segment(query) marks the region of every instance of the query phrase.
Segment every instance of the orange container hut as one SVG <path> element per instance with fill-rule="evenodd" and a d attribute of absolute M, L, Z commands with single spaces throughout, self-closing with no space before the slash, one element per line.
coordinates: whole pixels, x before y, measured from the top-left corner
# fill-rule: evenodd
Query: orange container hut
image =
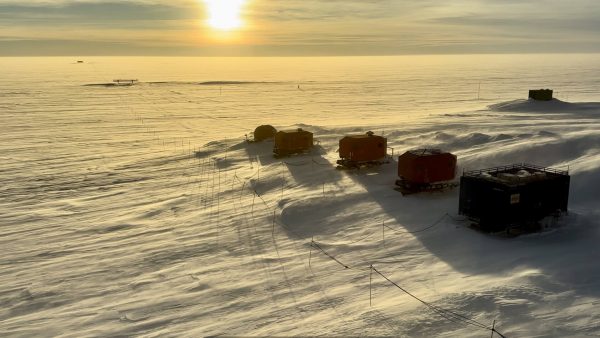
<path fill-rule="evenodd" d="M 401 179 L 401 181 L 412 185 L 428 185 L 434 183 L 452 180 L 455 178 L 456 170 L 457 157 L 453 154 L 436 149 L 419 149 L 408 151 L 398 157 L 398 175 Z"/>
<path fill-rule="evenodd" d="M 273 151 L 276 156 L 286 156 L 292 154 L 307 152 L 313 147 L 313 134 L 300 128 L 295 130 L 285 131 L 280 131 L 275 134 L 274 141 L 274 147 Z"/>
<path fill-rule="evenodd" d="M 365 163 L 378 162 L 384 160 L 387 154 L 387 139 L 384 137 L 375 135 L 370 131 L 365 134 L 359 135 L 351 135 L 343 137 L 339 142 L 339 153 L 341 160 L 338 160 L 338 164 L 345 166 L 357 165 Z"/>
<path fill-rule="evenodd" d="M 258 142 L 266 140 L 274 137 L 277 131 L 273 126 L 269 125 L 259 125 L 255 130 L 253 136 L 254 134 L 254 141 Z"/>

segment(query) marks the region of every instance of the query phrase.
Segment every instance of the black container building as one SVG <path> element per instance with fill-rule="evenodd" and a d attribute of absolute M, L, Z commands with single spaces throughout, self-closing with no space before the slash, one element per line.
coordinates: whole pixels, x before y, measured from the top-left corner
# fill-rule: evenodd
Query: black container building
<path fill-rule="evenodd" d="M 553 90 L 549 89 L 540 89 L 536 90 L 529 90 L 529 96 L 527 96 L 531 99 L 543 101 L 549 101 L 553 99 Z"/>
<path fill-rule="evenodd" d="M 483 231 L 495 232 L 521 226 L 527 227 L 536 226 L 541 219 L 558 211 L 567 212 L 570 178 L 568 171 L 559 170 L 527 164 L 515 164 L 511 165 L 471 171 L 463 173 L 460 182 L 459 214 L 465 215 L 476 222 Z"/>

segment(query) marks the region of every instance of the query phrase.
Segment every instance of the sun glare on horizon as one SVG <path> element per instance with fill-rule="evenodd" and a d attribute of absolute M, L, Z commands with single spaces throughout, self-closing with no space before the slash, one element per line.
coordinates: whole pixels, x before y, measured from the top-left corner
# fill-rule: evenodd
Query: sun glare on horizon
<path fill-rule="evenodd" d="M 207 15 L 208 13 L 207 23 L 211 28 L 225 31 L 239 28 L 243 25 L 243 21 L 241 17 L 241 11 L 243 6 L 248 0 L 204 0 L 206 7 Z"/>

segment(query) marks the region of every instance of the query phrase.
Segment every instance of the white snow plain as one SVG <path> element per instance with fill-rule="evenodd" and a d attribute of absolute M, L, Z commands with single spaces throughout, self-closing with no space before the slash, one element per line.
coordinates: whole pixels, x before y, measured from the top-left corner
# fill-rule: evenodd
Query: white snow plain
<path fill-rule="evenodd" d="M 0 255 L 0 332 L 5 336 L 304 336 L 488 337 L 491 331 L 439 315 L 373 272 L 370 289 L 370 265 L 401 287 L 429 303 L 491 327 L 495 319 L 498 331 L 508 337 L 577 337 L 600 336 L 599 193 L 600 175 L 600 103 L 514 101 L 497 102 L 487 108 L 414 116 L 404 122 L 361 122 L 358 128 L 336 123 L 335 116 L 323 124 L 274 123 L 277 128 L 301 127 L 314 133 L 319 142 L 311 153 L 279 159 L 272 157 L 272 142 L 248 143 L 227 133 L 232 125 L 249 131 L 268 120 L 268 113 L 258 113 L 248 121 L 227 120 L 223 128 L 214 116 L 178 114 L 179 103 L 133 105 L 127 97 L 136 91 L 190 90 L 195 84 L 160 85 L 143 84 L 129 88 L 86 87 L 83 95 L 59 100 L 43 91 L 6 94 L 1 153 L 2 165 Z M 544 220 L 544 231 L 510 238 L 477 232 L 458 212 L 458 190 L 403 196 L 393 188 L 397 170 L 395 161 L 375 168 L 356 170 L 335 170 L 338 141 L 343 135 L 369 130 L 386 135 L 395 155 L 412 148 L 439 147 L 458 155 L 459 171 L 522 162 L 568 169 L 571 175 L 569 214 Z M 98 103 L 86 108 L 79 101 L 95 96 Z M 45 109 L 55 107 L 59 114 L 38 113 L 43 100 Z M 213 122 L 199 129 L 196 120 L 206 118 Z M 233 84 L 225 89 L 232 92 L 246 85 Z M 197 140 L 187 135 L 204 134 Z M 315 242 L 327 255 L 310 243 Z"/>

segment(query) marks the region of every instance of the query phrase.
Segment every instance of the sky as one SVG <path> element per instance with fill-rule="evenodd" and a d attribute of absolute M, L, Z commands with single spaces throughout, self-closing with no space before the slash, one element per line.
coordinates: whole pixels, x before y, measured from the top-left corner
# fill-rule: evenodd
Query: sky
<path fill-rule="evenodd" d="M 577 53 L 600 52 L 600 0 L 356 0 L 172 0 L 168 1 L 148 0 L 0 0 L 0 56 L 41 55 L 123 55 L 246 56 L 443 54 L 482 53 Z"/>

